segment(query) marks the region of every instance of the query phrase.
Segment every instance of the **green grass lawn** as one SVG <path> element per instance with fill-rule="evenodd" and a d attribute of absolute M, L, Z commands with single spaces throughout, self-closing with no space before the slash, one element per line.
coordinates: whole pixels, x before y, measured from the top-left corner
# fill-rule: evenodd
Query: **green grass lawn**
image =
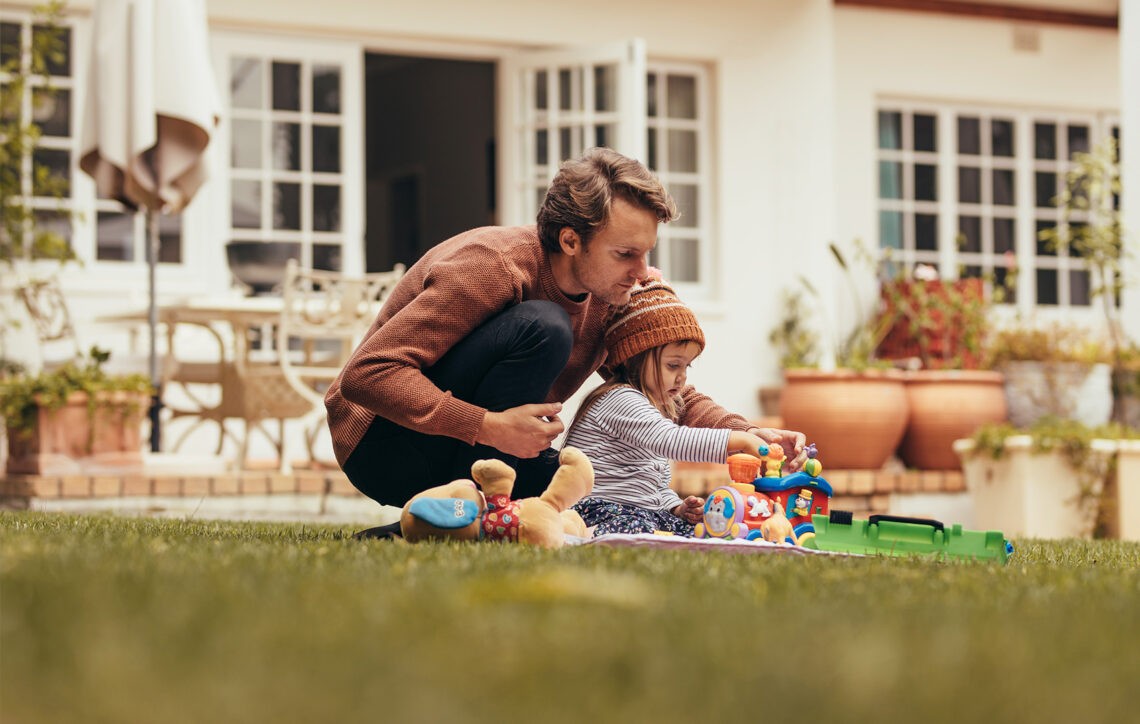
<path fill-rule="evenodd" d="M 1105 541 L 1017 541 L 1010 565 L 872 558 L 764 556 L 587 547 L 546 551 L 521 546 L 357 542 L 346 527 L 189 521 L 0 512 L 0 722 L 454 722 L 684 721 L 689 722 L 1043 722 L 1127 724 L 1140 714 L 1140 545 Z"/>

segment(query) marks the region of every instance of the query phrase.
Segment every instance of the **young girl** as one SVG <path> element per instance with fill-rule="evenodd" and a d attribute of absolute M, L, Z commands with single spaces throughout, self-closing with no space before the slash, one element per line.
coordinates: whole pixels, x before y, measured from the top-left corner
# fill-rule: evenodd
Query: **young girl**
<path fill-rule="evenodd" d="M 683 500 L 670 487 L 670 460 L 724 463 L 728 454 L 744 452 L 758 457 L 763 442 L 781 442 L 802 458 L 803 436 L 795 432 L 752 429 L 744 418 L 726 413 L 702 422 L 744 429 L 685 426 L 685 407 L 700 400 L 699 394 L 685 384 L 688 367 L 704 348 L 705 337 L 694 315 L 662 280 L 653 279 L 634 289 L 630 302 L 617 311 L 607 327 L 605 381 L 584 399 L 566 437 L 566 444 L 584 450 L 594 466 L 595 482 L 591 495 L 574 506 L 595 534 L 665 531 L 690 537 L 701 518 L 704 500 L 692 495 Z M 789 460 L 788 470 L 794 471 L 802 461 Z M 746 429 L 764 433 L 767 440 Z"/>

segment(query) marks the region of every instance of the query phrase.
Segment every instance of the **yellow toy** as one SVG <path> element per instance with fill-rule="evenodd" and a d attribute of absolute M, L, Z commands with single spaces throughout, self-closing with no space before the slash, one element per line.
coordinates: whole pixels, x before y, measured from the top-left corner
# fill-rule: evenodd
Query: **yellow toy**
<path fill-rule="evenodd" d="M 782 543 L 789 537 L 793 543 L 797 542 L 797 537 L 791 524 L 786 515 L 783 507 L 779 501 L 774 500 L 774 513 L 761 523 L 760 529 L 763 537 L 767 542 Z"/>
<path fill-rule="evenodd" d="M 592 465 L 585 454 L 573 447 L 565 447 L 560 454 L 560 466 L 546 490 L 539 497 L 510 500 L 516 472 L 504 462 L 494 459 L 476 461 L 472 467 L 472 480 L 462 479 L 418 493 L 404 507 L 400 521 L 401 534 L 409 543 L 426 539 L 493 540 L 528 543 L 546 547 L 559 547 L 565 544 L 565 534 L 588 537 L 587 529 L 580 515 L 569 508 L 591 492 L 594 476 Z"/>

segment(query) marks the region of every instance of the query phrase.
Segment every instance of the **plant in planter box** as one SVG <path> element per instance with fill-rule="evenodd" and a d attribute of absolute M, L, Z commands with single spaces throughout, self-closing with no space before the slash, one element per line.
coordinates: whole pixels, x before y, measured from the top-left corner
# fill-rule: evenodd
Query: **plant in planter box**
<path fill-rule="evenodd" d="M 92 347 L 89 359 L 67 364 L 50 372 L 35 374 L 15 374 L 0 381 L 0 413 L 5 421 L 9 450 L 7 469 L 9 473 L 47 474 L 76 472 L 85 460 L 126 464 L 141 462 L 140 429 L 153 389 L 147 376 L 139 374 L 111 376 L 102 367 L 110 354 Z"/>
<path fill-rule="evenodd" d="M 1087 425 L 1093 426 L 1107 422 L 1110 418 L 1113 402 L 1110 384 L 1109 355 L 1106 344 L 1087 330 L 1075 325 L 1055 322 L 1047 324 L 1015 323 L 996 330 L 992 336 L 987 351 L 988 364 L 1004 373 L 1010 420 L 1014 426 L 1024 428 L 1045 416 L 1075 419 Z"/>
<path fill-rule="evenodd" d="M 967 488 L 975 503 L 976 524 L 982 527 L 1002 530 L 1010 534 L 1037 537 L 1103 537 L 1114 533 L 1114 521 L 1118 519 L 1116 475 L 1118 439 L 1140 439 L 1140 430 L 1114 424 L 1088 426 L 1074 420 L 1045 416 L 1026 428 L 1017 428 L 1006 423 L 980 427 L 970 438 L 957 441 L 954 449 L 962 456 Z"/>

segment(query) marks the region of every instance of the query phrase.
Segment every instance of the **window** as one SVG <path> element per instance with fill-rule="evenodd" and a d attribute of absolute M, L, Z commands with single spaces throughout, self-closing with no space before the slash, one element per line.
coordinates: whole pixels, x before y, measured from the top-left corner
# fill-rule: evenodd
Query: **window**
<path fill-rule="evenodd" d="M 10 78 L 5 71 L 0 76 L 0 89 L 5 95 L 5 107 L 11 101 L 22 119 L 30 118 L 40 127 L 41 135 L 35 147 L 22 158 L 17 160 L 22 191 L 39 227 L 53 231 L 74 247 L 72 213 L 76 209 L 72 197 L 72 175 L 75 167 L 72 100 L 74 96 L 73 34 L 71 26 L 63 25 L 59 28 L 62 57 L 49 61 L 46 69 L 48 78 L 28 75 L 20 98 L 8 98 Z M 7 68 L 17 64 L 25 73 L 30 72 L 32 45 L 45 30 L 44 26 L 36 25 L 30 16 L 5 16 L 0 23 L 0 64 Z"/>
<path fill-rule="evenodd" d="M 681 218 L 660 228 L 658 244 L 651 257 L 651 263 L 663 270 L 665 277 L 673 282 L 697 284 L 708 277 L 711 232 L 712 172 L 711 153 L 708 146 L 711 124 L 709 117 L 708 78 L 702 67 L 690 65 L 668 65 L 649 63 L 647 75 L 647 165 L 655 171 L 677 203 Z"/>
<path fill-rule="evenodd" d="M 346 248 L 346 240 L 359 245 L 359 222 L 348 222 L 349 215 L 360 215 L 361 209 L 352 203 L 348 192 L 363 181 L 355 176 L 362 150 L 358 122 L 351 121 L 359 96 L 347 75 L 346 65 L 361 62 L 356 52 L 352 62 L 325 55 L 315 48 L 237 40 L 225 52 L 229 138 L 229 236 L 236 241 L 281 241 L 294 244 L 302 267 L 338 271 L 359 267 L 362 250 Z M 342 46 L 335 53 L 342 57 L 351 54 L 354 48 Z"/>
<path fill-rule="evenodd" d="M 1104 116 L 1017 111 L 988 108 L 954 108 L 922 106 L 896 102 L 882 104 L 878 113 L 877 167 L 880 247 L 896 250 L 894 257 L 907 269 L 921 263 L 937 266 L 943 278 L 986 277 L 1004 285 L 1010 269 L 1019 269 L 1014 292 L 1004 300 L 1028 312 L 1035 306 L 1079 308 L 1090 306 L 1092 284 L 1087 267 L 1066 249 L 1054 250 L 1038 240 L 1038 231 L 1058 225 L 1062 214 L 1054 205 L 1074 153 L 1087 152 L 1110 133 L 1119 138 L 1119 125 Z"/>

